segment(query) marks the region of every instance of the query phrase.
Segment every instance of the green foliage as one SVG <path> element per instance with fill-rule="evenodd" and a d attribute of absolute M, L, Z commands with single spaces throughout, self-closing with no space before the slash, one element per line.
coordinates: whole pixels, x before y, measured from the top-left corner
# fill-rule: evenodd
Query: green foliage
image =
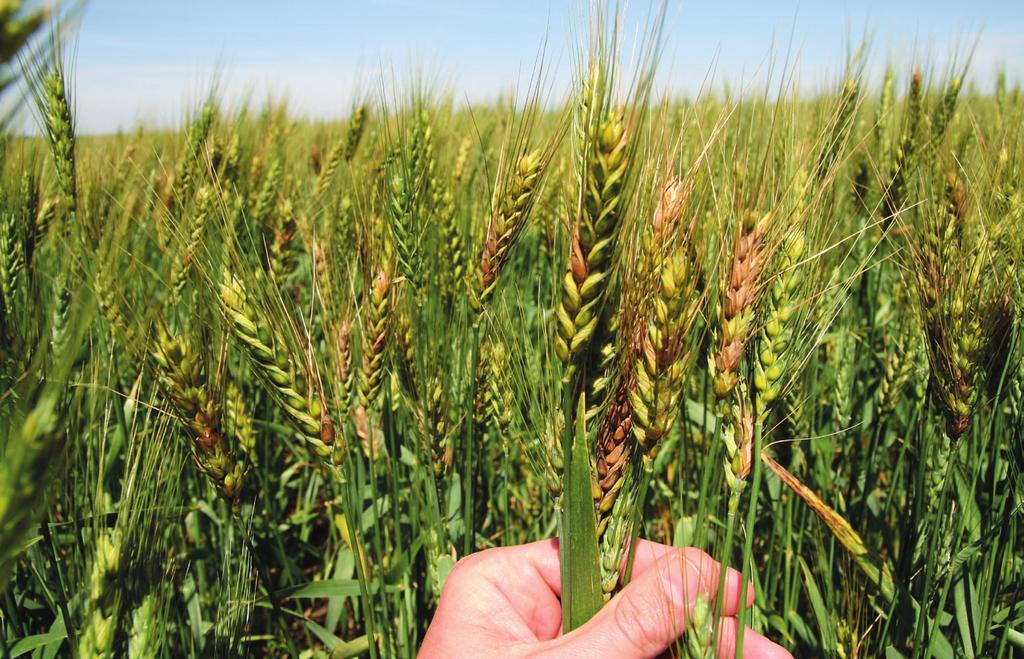
<path fill-rule="evenodd" d="M 678 100 L 653 94 L 658 31 L 645 36 L 635 68 L 621 60 L 620 36 L 599 20 L 579 58 L 571 101 L 552 110 L 539 76 L 525 96 L 465 109 L 422 85 L 388 103 L 367 102 L 336 126 L 294 120 L 282 105 L 230 110 L 210 94 L 176 133 L 152 132 L 84 139 L 76 135 L 69 68 L 55 48 L 29 74 L 42 136 L 6 138 L 0 177 L 0 649 L 40 656 L 414 656 L 451 568 L 469 552 L 562 534 L 565 630 L 587 621 L 621 586 L 632 537 L 699 547 L 755 577 L 756 597 L 746 622 L 804 656 L 1015 656 L 1024 638 L 1022 611 L 1024 471 L 1024 268 L 1024 96 L 1004 82 L 993 97 L 974 92 L 961 70 L 942 80 L 891 72 L 873 89 L 851 65 L 832 90 L 808 97 L 780 84 L 777 96 Z M 716 602 L 698 602 L 680 653 L 699 657 L 715 633 Z M 35 29 L 37 18 L 0 3 L 11 49 Z"/>

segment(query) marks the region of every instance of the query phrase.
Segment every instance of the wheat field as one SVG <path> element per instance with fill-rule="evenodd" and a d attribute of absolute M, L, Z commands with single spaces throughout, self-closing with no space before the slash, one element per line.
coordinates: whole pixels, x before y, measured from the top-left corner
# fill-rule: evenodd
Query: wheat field
<path fill-rule="evenodd" d="M 15 97 L 22 77 L 39 135 L 4 134 L 0 147 L 0 647 L 1 656 L 178 656 L 415 657 L 445 581 L 461 558 L 482 549 L 561 537 L 564 630 L 580 626 L 624 586 L 620 567 L 636 537 L 701 548 L 755 581 L 747 623 L 802 657 L 1008 657 L 1024 655 L 1024 151 L 1022 90 L 1000 76 L 993 91 L 979 91 L 967 61 L 889 69 L 881 81 L 865 76 L 860 50 L 830 85 L 809 94 L 784 73 L 743 92 L 679 99 L 658 86 L 657 67 L 665 38 L 657 20 L 628 47 L 611 10 L 594 10 L 576 46 L 571 87 L 550 90 L 541 56 L 530 81 L 493 103 L 468 105 L 420 79 L 385 82 L 336 123 L 297 119 L 283 102 L 237 107 L 212 91 L 190 113 L 183 129 L 90 137 L 75 131 L 73 59 L 46 15 L 10 2 L 1 12 L 4 97 Z M 680 640 L 677 656 L 703 656 L 713 634 L 713 611 Z"/>

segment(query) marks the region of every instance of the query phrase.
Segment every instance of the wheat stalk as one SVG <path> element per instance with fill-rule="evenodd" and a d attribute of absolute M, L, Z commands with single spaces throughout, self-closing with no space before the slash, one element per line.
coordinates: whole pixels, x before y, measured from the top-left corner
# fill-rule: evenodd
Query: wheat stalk
<path fill-rule="evenodd" d="M 234 335 L 241 343 L 256 370 L 268 385 L 268 389 L 298 429 L 307 445 L 314 454 L 323 459 L 330 458 L 334 449 L 335 435 L 332 421 L 321 403 L 318 393 L 309 389 L 305 379 L 292 359 L 284 341 L 253 309 L 241 281 L 227 272 L 220 288 L 220 299 Z"/>
<path fill-rule="evenodd" d="M 699 270 L 696 253 L 690 249 L 692 226 L 686 227 L 678 237 L 677 228 L 689 195 L 689 188 L 673 176 L 661 186 L 653 219 L 643 230 L 637 280 L 632 286 L 641 291 L 655 288 L 647 310 L 636 320 L 630 310 L 636 303 L 626 302 L 618 342 L 624 352 L 618 384 L 598 433 L 596 505 L 602 564 L 602 588 L 606 594 L 611 593 L 617 584 L 622 555 L 634 523 L 633 513 L 637 504 L 636 482 L 642 469 L 648 469 L 659 444 L 675 423 L 685 373 L 694 353 L 686 348 L 701 300 L 696 290 Z"/>
<path fill-rule="evenodd" d="M 21 550 L 27 533 L 37 521 L 38 503 L 42 490 L 59 462 L 59 444 L 53 401 L 43 400 L 22 421 L 8 439 L 4 454 L 4 460 L 0 462 L 0 483 L 4 484 L 0 498 L 0 574 L 0 590 L 5 590 L 11 576 L 11 570 Z"/>
<path fill-rule="evenodd" d="M 213 101 L 206 101 L 199 113 L 192 121 L 186 130 L 186 148 L 182 153 L 176 167 L 172 185 L 170 189 L 167 206 L 172 209 L 183 202 L 186 197 L 192 190 L 198 175 L 205 171 L 204 149 L 210 136 L 216 115 L 216 109 Z"/>
<path fill-rule="evenodd" d="M 25 242 L 20 238 L 16 216 L 10 211 L 0 214 L 0 336 L 6 336 L 13 328 L 13 322 L 7 320 L 15 316 L 15 297 L 18 290 L 22 272 L 26 267 Z"/>
<path fill-rule="evenodd" d="M 166 396 L 174 404 L 184 424 L 194 436 L 191 447 L 194 460 L 199 470 L 209 478 L 224 498 L 235 504 L 243 487 L 245 470 L 240 462 L 236 461 L 234 452 L 222 430 L 221 409 L 217 400 L 211 395 L 202 357 L 193 351 L 190 345 L 186 342 L 162 333 L 152 354 L 153 358 L 160 370 L 160 381 Z"/>
<path fill-rule="evenodd" d="M 384 361 L 388 335 L 393 314 L 392 285 L 387 269 L 381 268 L 377 272 L 372 283 L 364 312 L 365 316 L 362 341 L 362 362 L 358 387 L 358 403 L 365 410 L 369 410 L 374 403 L 379 392 L 384 371 Z"/>
<path fill-rule="evenodd" d="M 744 215 L 740 230 L 735 242 L 732 261 L 728 276 L 724 299 L 719 312 L 720 335 L 713 363 L 715 377 L 714 392 L 719 399 L 724 399 L 731 395 L 737 385 L 739 376 L 738 371 L 746 345 L 753 329 L 755 304 L 760 290 L 760 280 L 768 255 L 765 239 L 771 215 L 767 214 L 759 217 L 752 211 Z"/>
<path fill-rule="evenodd" d="M 283 165 L 281 158 L 276 156 L 271 159 L 269 168 L 263 177 L 261 185 L 254 201 L 250 215 L 250 220 L 257 226 L 270 224 L 271 216 L 275 206 L 280 189 L 280 181 L 282 177 Z"/>
<path fill-rule="evenodd" d="M 367 111 L 365 105 L 359 105 L 355 109 L 351 118 L 345 140 L 344 158 L 347 163 L 355 157 L 365 129 Z"/>
<path fill-rule="evenodd" d="M 645 254 L 641 261 L 652 266 L 651 280 L 656 288 L 635 367 L 636 387 L 630 394 L 634 420 L 634 434 L 644 453 L 651 454 L 670 430 L 677 414 L 683 379 L 693 352 L 687 349 L 687 342 L 697 317 L 701 300 L 696 287 L 702 273 L 696 252 L 691 245 L 693 226 L 684 229 L 682 240 L 674 242 L 673 234 L 683 212 L 689 191 L 681 181 L 671 178 L 663 187 L 650 231 L 645 236 Z"/>
<path fill-rule="evenodd" d="M 417 108 L 405 142 L 398 150 L 396 158 L 391 159 L 383 169 L 390 177 L 387 188 L 387 200 L 386 211 L 396 257 L 402 273 L 416 292 L 421 288 L 424 273 L 421 244 L 425 230 L 424 221 L 427 214 L 423 204 L 433 198 L 435 190 L 433 132 L 426 108 Z"/>
<path fill-rule="evenodd" d="M 25 48 L 31 38 L 44 23 L 50 14 L 50 10 L 47 6 L 26 8 L 21 0 L 14 0 L 6 3 L 0 10 L 0 64 L 7 64 Z M 2 93 L 15 79 L 5 77 L 0 87 Z"/>
<path fill-rule="evenodd" d="M 915 161 L 916 152 L 919 145 L 922 108 L 923 76 L 919 68 L 912 75 L 906 113 L 904 121 L 903 134 L 892 158 L 893 162 L 888 183 L 883 192 L 883 200 L 886 219 L 891 221 L 902 209 L 907 195 L 908 179 Z"/>
<path fill-rule="evenodd" d="M 535 150 L 525 154 L 519 158 L 512 180 L 496 189 L 493 211 L 489 220 L 478 272 L 475 277 L 471 300 L 473 307 L 478 311 L 482 311 L 490 300 L 497 285 L 500 273 L 510 256 L 511 250 L 527 223 L 543 168 L 543 160 L 540 152 Z"/>
<path fill-rule="evenodd" d="M 251 413 L 242 390 L 233 382 L 228 382 L 226 387 L 223 414 L 225 428 L 235 440 L 240 451 L 244 454 L 246 462 L 253 467 L 257 467 L 256 444 L 256 434 Z"/>
<path fill-rule="evenodd" d="M 453 182 L 456 186 L 460 186 L 464 181 L 471 148 L 473 144 L 473 139 L 469 136 L 465 136 L 460 142 L 459 147 L 454 160 L 452 170 L 452 178 Z"/>
<path fill-rule="evenodd" d="M 202 185 L 196 193 L 194 202 L 195 206 L 187 221 L 187 241 L 183 250 L 176 254 L 170 276 L 170 286 L 172 293 L 172 303 L 180 302 L 200 248 L 202 244 L 204 235 L 213 216 L 218 195 L 211 185 Z"/>
<path fill-rule="evenodd" d="M 792 324 L 801 291 L 803 273 L 799 265 L 805 251 L 805 239 L 800 230 L 794 230 L 784 241 L 780 249 L 775 267 L 780 273 L 771 285 L 767 298 L 766 319 L 759 338 L 754 366 L 754 412 L 760 424 L 766 420 L 770 406 L 780 397 L 782 385 L 780 381 L 786 371 L 792 369 L 791 361 L 796 357 L 789 352 L 794 330 Z"/>
<path fill-rule="evenodd" d="M 121 536 L 117 529 L 103 529 L 97 533 L 93 541 L 91 566 L 87 590 L 89 596 L 88 609 L 79 640 L 78 653 L 84 657 L 103 657 L 112 655 L 117 627 L 117 598 L 120 592 L 118 581 L 122 567 L 122 549 Z"/>
<path fill-rule="evenodd" d="M 556 310 L 557 326 L 554 349 L 565 365 L 570 376 L 578 369 L 581 357 L 591 345 L 599 320 L 610 274 L 622 203 L 622 188 L 628 163 L 626 156 L 626 131 L 621 112 L 616 111 L 603 121 L 593 137 L 593 156 L 587 160 L 584 172 L 581 207 L 572 233 L 568 270 L 563 278 L 561 302 Z"/>
<path fill-rule="evenodd" d="M 151 592 L 146 595 L 132 613 L 132 624 L 128 634 L 127 655 L 129 659 L 143 659 L 151 656 L 159 650 L 158 627 L 156 621 L 160 619 L 157 614 L 158 596 Z"/>
<path fill-rule="evenodd" d="M 50 143 L 55 169 L 64 207 L 71 216 L 76 212 L 78 203 L 76 163 L 76 140 L 74 119 L 71 111 L 70 96 L 64 76 L 64 66 L 56 65 L 41 79 L 44 126 Z"/>
<path fill-rule="evenodd" d="M 340 138 L 332 147 L 325 162 L 319 170 L 314 187 L 315 195 L 320 197 L 326 191 L 328 187 L 334 179 L 338 167 L 345 153 L 347 142 L 347 138 Z"/>
<path fill-rule="evenodd" d="M 993 268 L 990 238 L 977 227 L 966 226 L 973 206 L 955 176 L 946 176 L 944 197 L 925 211 L 918 241 L 911 241 L 912 269 L 919 299 L 931 371 L 930 384 L 935 398 L 947 419 L 947 434 L 954 440 L 966 432 L 978 402 L 979 393 L 992 373 L 999 371 L 998 362 L 1006 360 L 1003 347 L 1013 318 L 1012 299 L 998 289 L 998 268 Z"/>

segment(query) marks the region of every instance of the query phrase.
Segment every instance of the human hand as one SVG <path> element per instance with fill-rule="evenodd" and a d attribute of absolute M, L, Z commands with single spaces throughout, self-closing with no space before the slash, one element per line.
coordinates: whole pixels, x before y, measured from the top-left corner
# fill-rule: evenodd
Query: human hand
<path fill-rule="evenodd" d="M 653 657 L 671 648 L 689 623 L 689 614 L 698 595 L 713 603 L 718 590 L 719 564 L 702 551 L 693 548 L 679 549 L 639 539 L 630 583 L 586 624 L 568 634 L 562 634 L 561 594 L 558 543 L 553 539 L 523 545 L 482 551 L 460 559 L 446 581 L 440 601 L 420 651 L 420 658 L 505 656 L 590 657 Z M 735 658 L 737 623 L 735 618 L 741 594 L 741 575 L 731 568 L 727 571 L 716 655 L 722 657 Z M 771 659 L 792 658 L 786 650 L 748 628 L 744 631 L 743 656 L 748 659 Z M 747 606 L 752 605 L 754 594 L 752 584 L 747 586 Z"/>

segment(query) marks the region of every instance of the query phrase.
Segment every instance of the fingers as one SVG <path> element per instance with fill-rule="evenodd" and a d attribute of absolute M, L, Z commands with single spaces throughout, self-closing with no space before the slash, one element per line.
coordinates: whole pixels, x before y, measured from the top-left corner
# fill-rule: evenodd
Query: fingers
<path fill-rule="evenodd" d="M 652 568 L 658 569 L 659 564 L 671 556 L 686 563 L 697 578 L 690 581 L 691 586 L 696 587 L 696 594 L 704 594 L 709 601 L 717 597 L 720 572 L 720 564 L 706 553 L 694 548 L 681 549 L 645 540 L 638 540 L 632 571 L 632 580 L 636 579 Z M 742 576 L 737 570 L 727 568 L 722 616 L 734 616 L 738 610 L 741 593 Z M 754 589 L 748 581 L 746 607 L 752 606 L 754 599 Z"/>
<path fill-rule="evenodd" d="M 639 657 L 657 655 L 673 646 L 689 625 L 695 601 L 700 597 L 712 606 L 718 594 L 720 565 L 704 552 L 693 548 L 678 549 L 647 541 L 638 541 L 632 582 L 607 604 L 589 623 L 567 635 L 557 638 L 560 620 L 557 597 L 561 596 L 558 541 L 547 540 L 514 547 L 488 550 L 461 559 L 446 584 L 435 619 L 427 633 L 428 641 L 439 621 L 451 623 L 443 615 L 464 623 L 466 612 L 488 613 L 482 618 L 492 619 L 494 595 L 499 595 L 503 605 L 523 627 L 520 633 L 509 634 L 510 616 L 501 616 L 505 628 L 501 638 L 542 641 L 530 650 L 536 654 Z M 741 593 L 741 574 L 728 568 L 725 580 L 717 653 L 721 657 L 735 657 L 737 622 L 729 617 L 737 614 Z M 743 657 L 772 659 L 790 657 L 789 652 L 749 629 L 745 631 Z M 747 607 L 754 602 L 753 586 L 747 582 Z M 446 611 L 452 606 L 463 611 Z"/>
<path fill-rule="evenodd" d="M 528 579 L 534 582 L 537 577 L 557 596 L 561 595 L 559 552 L 558 539 L 548 539 L 522 545 L 493 548 L 473 553 L 459 560 L 453 573 L 461 579 L 491 578 L 510 579 Z"/>
<path fill-rule="evenodd" d="M 547 540 L 520 546 L 490 549 L 469 555 L 458 561 L 445 582 L 437 609 L 425 636 L 421 651 L 431 650 L 426 656 L 452 656 L 452 638 L 461 638 L 457 646 L 459 656 L 479 656 L 503 642 L 537 642 L 553 638 L 559 633 L 561 625 L 559 562 L 557 541 Z"/>
<path fill-rule="evenodd" d="M 681 551 L 683 561 L 691 573 L 698 575 L 697 581 L 691 579 L 690 586 L 696 589 L 691 593 L 691 598 L 695 600 L 697 596 L 703 596 L 710 602 L 717 601 L 721 565 L 705 552 L 694 548 L 688 548 Z M 732 568 L 727 567 L 720 616 L 733 616 L 737 614 L 742 594 L 742 576 L 740 572 Z M 753 584 L 748 580 L 745 606 L 750 607 L 754 603 L 755 595 Z M 655 570 L 658 564 L 654 563 Z"/>
<path fill-rule="evenodd" d="M 661 558 L 682 550 L 660 543 L 638 539 L 632 566 L 632 579 L 636 578 L 657 564 Z M 695 569 L 702 574 L 706 573 L 713 586 L 710 595 L 717 598 L 719 564 L 706 553 L 693 548 L 684 549 L 684 559 L 696 564 Z M 731 616 L 736 614 L 741 596 L 742 575 L 730 567 L 726 574 L 724 605 L 720 615 Z M 754 589 L 748 584 L 746 606 L 751 606 L 754 600 Z M 629 552 L 623 560 L 622 572 L 625 572 Z"/>
<path fill-rule="evenodd" d="M 718 586 L 719 566 L 709 555 L 696 549 L 679 549 L 663 551 L 655 547 L 637 547 L 646 555 L 647 569 L 635 576 L 631 583 L 587 624 L 561 639 L 563 649 L 582 656 L 654 656 L 669 648 L 685 630 L 691 617 L 691 610 L 698 595 L 710 602 L 714 600 Z M 723 615 L 734 615 L 738 607 L 740 592 L 740 575 L 731 569 L 727 574 Z M 753 589 L 748 586 L 748 601 L 752 601 Z M 661 553 L 653 562 L 647 560 L 651 555 Z"/>
<path fill-rule="evenodd" d="M 750 627 L 746 627 L 744 631 L 742 656 L 746 659 L 792 659 L 792 655 L 786 649 L 754 631 Z M 719 639 L 716 654 L 720 659 L 734 659 L 736 652 L 738 621 L 734 618 L 723 618 L 719 624 Z"/>
<path fill-rule="evenodd" d="M 561 597 L 561 582 L 559 544 L 557 539 L 548 539 L 522 545 L 492 550 L 496 552 L 503 552 L 501 556 L 504 569 L 514 564 L 519 570 L 528 569 L 535 572 L 555 595 Z M 506 571 L 504 576 L 510 576 L 510 573 Z"/>
<path fill-rule="evenodd" d="M 509 576 L 526 570 L 535 571 L 556 596 L 561 596 L 559 545 L 557 538 L 553 538 L 517 546 L 491 549 L 475 553 L 460 561 L 460 569 Z M 705 552 L 692 548 L 682 549 L 638 538 L 632 568 L 632 580 L 636 580 L 649 570 L 668 560 L 684 561 L 693 574 L 688 583 L 710 600 L 717 597 L 719 564 Z M 725 616 L 734 616 L 739 608 L 741 576 L 738 571 L 728 568 L 726 578 L 724 603 L 721 614 Z M 748 582 L 746 607 L 752 605 L 754 598 L 754 589 Z"/>
<path fill-rule="evenodd" d="M 667 545 L 642 539 L 637 539 L 635 552 L 633 560 L 632 571 L 633 576 L 637 576 L 645 571 L 655 563 L 658 559 L 667 554 L 677 550 L 677 548 Z M 622 570 L 624 571 L 629 557 L 629 550 L 624 553 Z"/>

